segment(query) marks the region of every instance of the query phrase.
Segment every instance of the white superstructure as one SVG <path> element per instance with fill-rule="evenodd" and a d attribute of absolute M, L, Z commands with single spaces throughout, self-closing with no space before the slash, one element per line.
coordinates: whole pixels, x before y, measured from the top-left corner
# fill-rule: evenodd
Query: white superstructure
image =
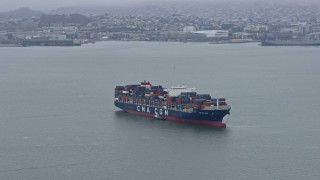
<path fill-rule="evenodd" d="M 177 86 L 172 86 L 172 87 L 165 90 L 166 91 L 167 91 L 169 96 L 178 96 L 182 93 L 180 92 L 196 92 L 195 89 L 196 88 L 189 88 L 188 86 L 184 85 L 181 85 Z"/>

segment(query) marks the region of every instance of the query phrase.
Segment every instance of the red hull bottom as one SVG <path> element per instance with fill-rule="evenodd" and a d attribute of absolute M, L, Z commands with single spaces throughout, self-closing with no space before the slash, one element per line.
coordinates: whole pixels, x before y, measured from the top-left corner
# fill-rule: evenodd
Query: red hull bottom
<path fill-rule="evenodd" d="M 193 120 L 177 118 L 165 116 L 165 117 L 162 118 L 164 119 L 177 122 L 183 122 L 196 124 L 200 124 L 212 126 L 217 127 L 226 128 L 226 124 L 222 122 L 215 122 L 203 120 L 204 121 L 198 120 Z M 127 112 L 132 114 L 145 116 L 148 117 L 154 117 L 154 115 L 149 113 L 140 112 L 129 110 L 124 110 Z"/>

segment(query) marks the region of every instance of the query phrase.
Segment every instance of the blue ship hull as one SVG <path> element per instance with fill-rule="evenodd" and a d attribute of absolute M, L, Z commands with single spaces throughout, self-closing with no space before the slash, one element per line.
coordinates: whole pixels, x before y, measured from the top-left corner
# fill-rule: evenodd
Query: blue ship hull
<path fill-rule="evenodd" d="M 145 105 L 141 105 L 123 102 L 115 101 L 114 104 L 119 108 L 129 113 L 145 116 L 159 118 L 172 121 L 185 122 L 190 123 L 203 124 L 220 127 L 226 127 L 226 122 L 223 122 L 224 117 L 228 114 L 230 114 L 230 109 L 222 110 L 198 110 L 194 112 L 186 112 L 178 110 L 166 109 L 162 107 L 157 107 Z"/>

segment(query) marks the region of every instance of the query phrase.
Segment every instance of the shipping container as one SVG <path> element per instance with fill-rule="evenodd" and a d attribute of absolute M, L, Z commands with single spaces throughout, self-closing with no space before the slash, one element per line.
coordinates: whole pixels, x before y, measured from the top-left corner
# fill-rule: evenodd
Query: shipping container
<path fill-rule="evenodd" d="M 197 103 L 201 103 L 205 101 L 205 99 L 193 99 L 192 101 Z"/>
<path fill-rule="evenodd" d="M 228 104 L 224 101 L 219 101 L 219 103 L 217 104 L 222 105 L 226 105 Z"/>
<path fill-rule="evenodd" d="M 196 96 L 196 92 L 181 92 L 181 95 L 184 96 L 195 97 Z"/>
<path fill-rule="evenodd" d="M 201 106 L 202 103 L 200 102 L 193 102 L 192 105 L 195 106 Z"/>
<path fill-rule="evenodd" d="M 188 103 L 190 100 L 188 96 L 181 96 L 181 102 L 184 103 Z"/>
<path fill-rule="evenodd" d="M 208 94 L 197 94 L 196 98 L 197 97 L 199 99 L 205 99 L 210 100 L 211 98 L 212 97 Z"/>
<path fill-rule="evenodd" d="M 214 104 L 211 102 L 204 102 L 203 104 L 206 106 L 210 106 Z"/>

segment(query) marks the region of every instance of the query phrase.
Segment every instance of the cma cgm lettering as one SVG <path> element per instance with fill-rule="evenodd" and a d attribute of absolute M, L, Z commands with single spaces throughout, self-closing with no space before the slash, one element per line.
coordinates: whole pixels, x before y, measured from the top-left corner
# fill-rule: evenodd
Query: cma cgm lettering
<path fill-rule="evenodd" d="M 150 113 L 150 108 L 149 107 L 141 106 L 138 105 L 137 107 L 137 111 L 140 112 L 145 112 Z"/>
<path fill-rule="evenodd" d="M 152 117 L 162 118 L 166 120 L 191 123 L 202 124 L 221 127 L 226 127 L 227 118 L 230 114 L 231 107 L 226 103 L 225 98 L 213 98 L 208 94 L 197 94 L 194 88 L 189 88 L 186 86 L 177 86 L 169 88 L 164 88 L 161 86 L 154 86 L 149 82 L 144 81 L 139 85 L 116 86 L 115 91 L 115 99 L 114 104 L 119 108 L 129 113 Z"/>
<path fill-rule="evenodd" d="M 169 116 L 169 110 L 160 108 L 159 109 L 155 107 L 143 106 L 138 105 L 136 109 L 138 112 L 151 113 L 149 114 L 153 113 L 154 115 L 158 115 L 163 116 L 161 115 L 168 116 Z M 151 108 L 151 112 L 150 110 Z"/>

